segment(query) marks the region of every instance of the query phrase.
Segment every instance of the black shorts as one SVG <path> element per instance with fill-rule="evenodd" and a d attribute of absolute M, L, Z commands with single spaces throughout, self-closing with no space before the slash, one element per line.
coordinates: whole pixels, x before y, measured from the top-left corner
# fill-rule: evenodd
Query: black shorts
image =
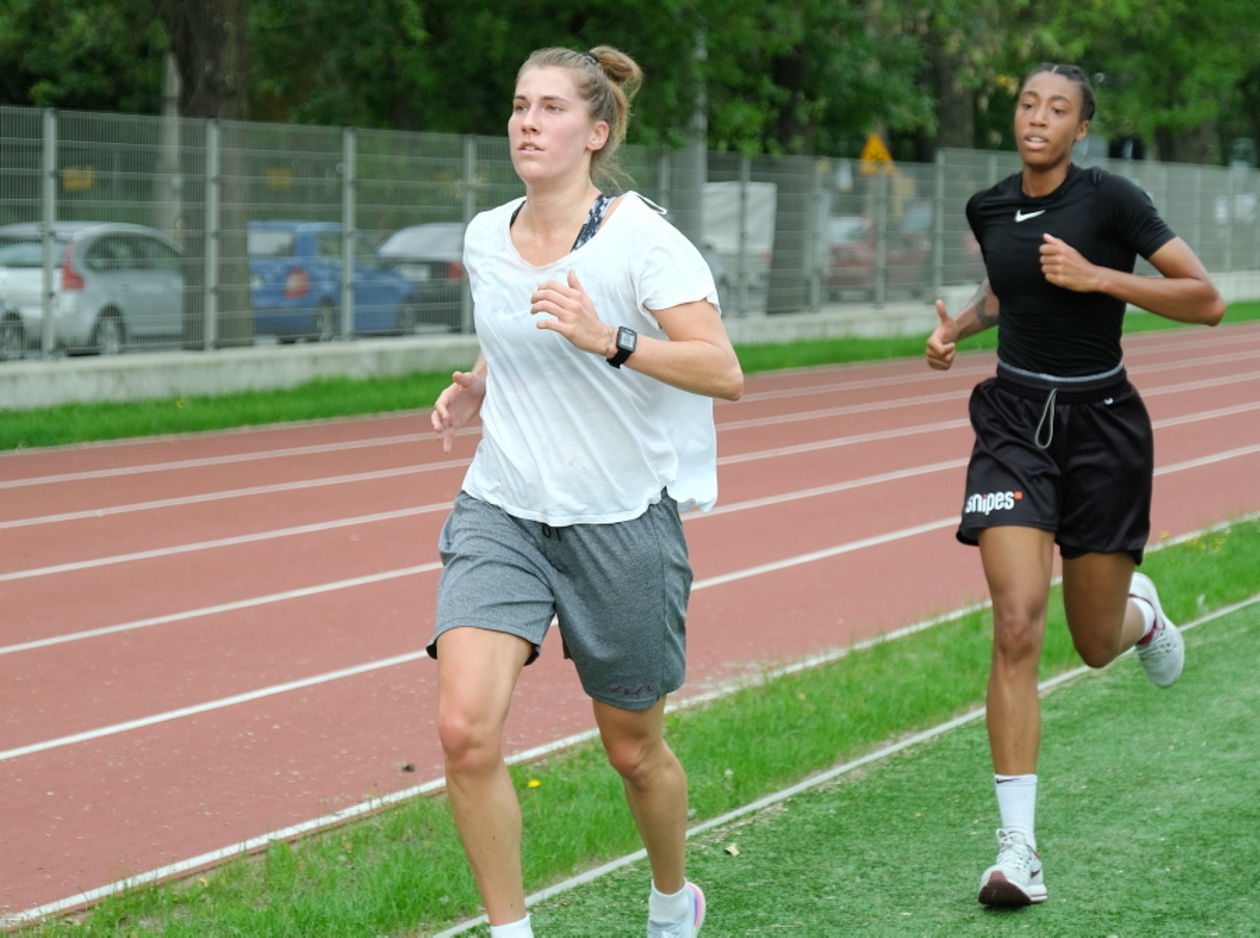
<path fill-rule="evenodd" d="M 967 473 L 966 490 L 957 539 L 975 546 L 981 529 L 1005 525 L 1027 526 L 1054 532 L 1063 557 L 1073 558 L 1088 553 L 1130 552 L 1139 564 L 1149 536 L 1153 465 L 1152 427 L 1145 406 L 1121 366 L 1104 375 L 1065 379 L 1031 374 L 999 364 L 998 374 L 974 387 L 969 407 L 975 442 Z"/>

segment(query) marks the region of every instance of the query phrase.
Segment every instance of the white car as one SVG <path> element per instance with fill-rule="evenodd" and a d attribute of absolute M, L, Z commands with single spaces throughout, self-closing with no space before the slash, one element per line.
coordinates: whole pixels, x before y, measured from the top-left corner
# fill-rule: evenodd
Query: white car
<path fill-rule="evenodd" d="M 184 264 L 179 247 L 162 233 L 144 226 L 120 223 L 56 221 L 52 231 L 52 306 L 56 346 L 71 352 L 93 351 L 115 355 L 127 345 L 158 337 L 169 338 L 183 334 Z M 40 347 L 42 334 L 43 250 L 41 224 L 20 223 L 0 226 L 0 359 L 20 357 L 26 349 Z"/>

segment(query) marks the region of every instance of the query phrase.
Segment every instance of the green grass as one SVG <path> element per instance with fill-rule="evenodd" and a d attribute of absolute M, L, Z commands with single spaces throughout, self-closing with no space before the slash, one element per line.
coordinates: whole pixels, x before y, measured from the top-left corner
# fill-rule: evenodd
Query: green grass
<path fill-rule="evenodd" d="M 27 410 L 0 410 L 0 451 L 152 435 L 201 431 L 273 423 L 412 410 L 430 406 L 449 381 L 449 371 L 363 379 L 321 378 L 285 389 L 128 402 L 79 403 Z M 771 370 L 922 355 L 926 334 L 883 338 L 854 337 L 739 346 L 738 353 L 747 374 Z M 1125 318 L 1127 332 L 1185 327 L 1151 314 L 1134 313 Z M 1226 322 L 1260 320 L 1260 301 L 1232 304 Z M 995 348 L 996 332 L 988 331 L 965 342 L 965 349 Z"/>
<path fill-rule="evenodd" d="M 705 887 L 710 904 L 706 927 L 716 935 L 1041 935 L 1255 935 L 1260 906 L 1254 889 L 1260 846 L 1253 834 L 1260 826 L 1254 745 L 1260 712 L 1260 684 L 1253 676 L 1260 645 L 1260 603 L 1187 633 L 1190 668 L 1174 690 L 1163 692 L 1147 682 L 1133 661 L 1074 679 L 1045 698 L 1038 832 L 1049 894 L 1044 906 L 1020 910 L 986 910 L 975 901 L 979 874 L 993 860 L 997 822 L 984 727 L 978 720 L 749 817 L 700 834 L 691 844 L 690 876 Z M 540 936 L 638 935 L 649 871 L 640 863 L 533 908 Z"/>
<path fill-rule="evenodd" d="M 1035 928 L 1035 934 L 1152 934 L 1151 921 L 1079 930 L 1079 908 L 1111 909 L 1117 894 L 1138 905 L 1148 897 L 1145 859 L 1126 852 L 1122 866 L 1107 866 L 1121 829 L 1136 844 L 1189 835 L 1179 819 L 1172 831 L 1132 832 L 1144 809 L 1131 793 L 1152 772 L 1151 743 L 1133 744 L 1138 755 L 1122 757 L 1121 704 L 1071 706 L 1074 691 L 1063 694 L 1066 720 L 1115 719 L 1116 730 L 1048 731 L 1044 772 L 1058 786 L 1045 789 L 1043 836 L 1064 859 L 1062 870 L 1051 865 L 1052 915 L 1064 915 L 1064 931 L 1044 931 L 1040 919 L 977 915 L 968 881 L 991 860 L 993 816 L 985 745 L 973 729 L 950 735 L 963 739 L 921 769 L 901 758 L 842 783 L 820 800 L 816 819 L 782 835 L 774 856 L 743 830 L 766 827 L 798 803 L 697 842 L 692 872 L 721 900 L 710 935 L 750 934 L 745 916 L 768 914 L 754 885 L 780 896 L 792 884 L 806 884 L 783 912 L 808 923 L 834 897 L 835 928 L 800 929 L 794 934 L 927 934 L 965 928 Z M 89 913 L 32 928 L 36 935 L 300 936 L 429 935 L 478 911 L 479 903 L 441 796 L 413 800 L 358 823 L 236 861 L 201 877 L 112 897 Z M 687 766 L 695 822 L 716 817 L 807 776 L 981 705 L 989 655 L 988 616 L 981 611 L 854 652 L 835 662 L 738 691 L 708 706 L 670 714 L 667 735 Z M 512 768 L 524 814 L 526 885 L 531 891 L 639 847 L 616 777 L 593 742 L 539 763 Z M 1149 555 L 1145 568 L 1158 580 L 1168 615 L 1183 621 L 1254 594 L 1260 554 L 1260 522 L 1251 519 Z M 1113 666 L 1099 685 L 1137 696 L 1139 709 L 1173 700 L 1177 741 L 1239 752 L 1237 719 L 1228 708 L 1241 684 L 1254 685 L 1255 640 L 1232 648 L 1237 681 L 1195 658 L 1184 682 L 1161 698 L 1127 660 Z M 1193 857 L 1211 874 L 1243 830 L 1255 829 L 1254 781 L 1223 779 L 1206 765 L 1189 773 L 1177 762 L 1178 791 L 1155 798 L 1161 826 L 1190 794 L 1198 800 L 1187 822 L 1200 823 L 1214 799 L 1238 801 L 1199 839 L 1175 842 L 1182 852 L 1162 863 L 1183 872 Z M 539 909 L 540 935 L 636 934 L 645 880 L 641 868 Z M 1056 600 L 1042 663 L 1043 678 L 1078 665 Z M 1196 890 L 1180 889 L 1162 866 L 1154 901 L 1199 905 Z M 921 850 L 912 834 L 931 829 L 935 852 Z M 792 935 L 792 924 L 765 921 L 758 929 Z M 1088 734 L 1103 740 L 1101 755 L 1079 748 Z M 1218 915 L 1234 916 L 1223 896 L 1209 891 Z M 742 844 L 737 862 L 718 849 L 732 839 Z M 919 880 L 934 896 L 932 911 L 917 896 Z M 1061 895 L 1073 908 L 1061 914 L 1053 904 Z"/>

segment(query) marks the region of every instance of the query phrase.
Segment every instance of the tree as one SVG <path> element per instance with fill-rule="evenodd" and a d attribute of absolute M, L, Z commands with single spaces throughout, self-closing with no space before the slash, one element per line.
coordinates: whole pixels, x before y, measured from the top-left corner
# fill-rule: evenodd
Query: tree
<path fill-rule="evenodd" d="M 218 179 L 207 179 L 203 150 L 206 145 L 207 121 L 244 121 L 248 116 L 247 0 L 161 0 L 157 10 L 164 26 L 179 78 L 179 112 L 181 117 L 205 120 L 181 122 L 183 178 L 204 181 L 195 191 L 184 190 L 179 223 L 185 249 L 185 345 L 194 348 L 204 346 L 207 213 L 205 197 L 208 185 L 220 184 L 217 239 L 216 344 L 228 346 L 253 344 L 253 327 L 246 242 L 247 212 L 244 190 L 247 176 L 240 147 L 221 147 Z"/>
<path fill-rule="evenodd" d="M 133 113 L 156 113 L 160 101 L 162 82 L 162 58 L 167 40 L 161 27 L 152 17 L 151 6 L 139 0 L 6 0 L 0 7 L 0 103 L 32 106 Z"/>

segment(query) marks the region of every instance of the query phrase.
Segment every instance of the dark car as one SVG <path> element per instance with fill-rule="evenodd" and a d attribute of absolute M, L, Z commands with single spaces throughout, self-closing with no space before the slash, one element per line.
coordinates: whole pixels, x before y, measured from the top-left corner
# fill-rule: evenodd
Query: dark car
<path fill-rule="evenodd" d="M 247 250 L 249 257 L 252 305 L 256 332 L 290 340 L 302 337 L 326 342 L 341 332 L 343 226 L 334 222 L 253 221 L 248 224 Z M 413 332 L 419 319 L 419 298 L 411 280 L 396 271 L 362 235 L 354 235 L 352 287 L 354 304 L 353 333 L 360 335 L 405 334 Z"/>
<path fill-rule="evenodd" d="M 396 270 L 410 279 L 420 296 L 421 326 L 434 326 L 457 331 L 462 327 L 466 275 L 462 258 L 465 225 L 461 222 L 419 224 L 401 229 L 384 240 L 379 247 L 380 254 L 390 260 Z"/>
<path fill-rule="evenodd" d="M 876 295 L 879 272 L 879 250 L 876 227 L 872 219 L 862 216 L 834 216 L 827 219 L 826 240 L 828 255 L 825 260 L 824 281 L 829 299 L 840 299 L 846 291 L 856 291 L 871 299 Z M 931 246 L 929 240 L 913 232 L 897 230 L 885 234 L 883 263 L 886 278 L 884 284 L 886 288 L 906 288 L 915 296 L 922 294 L 930 283 Z"/>

